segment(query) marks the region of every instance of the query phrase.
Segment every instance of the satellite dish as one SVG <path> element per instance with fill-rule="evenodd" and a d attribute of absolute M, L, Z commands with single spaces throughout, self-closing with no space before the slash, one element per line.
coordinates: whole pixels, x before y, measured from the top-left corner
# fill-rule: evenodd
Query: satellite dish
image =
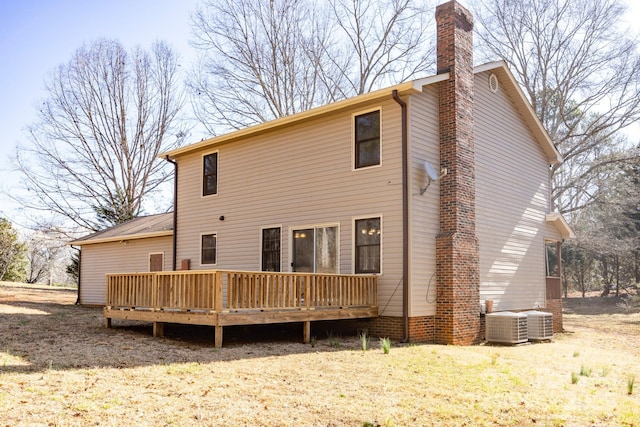
<path fill-rule="evenodd" d="M 424 168 L 428 177 L 428 181 L 425 186 L 420 189 L 420 193 L 421 197 L 425 193 L 432 181 L 437 181 L 441 178 L 447 174 L 447 169 L 443 167 L 442 174 L 439 174 L 431 163 L 425 160 L 424 164 Z"/>
<path fill-rule="evenodd" d="M 435 169 L 432 164 L 427 161 L 424 162 L 424 167 L 426 172 L 428 176 L 431 181 L 437 181 L 440 177 L 438 173 Z"/>

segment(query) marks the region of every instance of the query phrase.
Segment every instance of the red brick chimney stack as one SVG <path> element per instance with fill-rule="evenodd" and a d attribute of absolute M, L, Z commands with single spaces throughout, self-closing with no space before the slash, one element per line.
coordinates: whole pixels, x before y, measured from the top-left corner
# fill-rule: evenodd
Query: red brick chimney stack
<path fill-rule="evenodd" d="M 439 85 L 440 165 L 449 172 L 440 180 L 440 232 L 436 238 L 437 278 L 438 292 L 435 325 L 437 343 L 465 345 L 480 341 L 479 282 L 479 260 L 478 243 L 475 231 L 475 181 L 473 95 L 473 18 L 469 11 L 453 0 L 436 7 L 437 37 L 437 64 L 438 74 L 449 73 L 450 78 Z"/>

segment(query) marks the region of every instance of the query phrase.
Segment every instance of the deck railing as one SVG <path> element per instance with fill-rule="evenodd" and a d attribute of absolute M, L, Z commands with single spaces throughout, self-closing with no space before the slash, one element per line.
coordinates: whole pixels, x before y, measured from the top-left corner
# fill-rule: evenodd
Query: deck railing
<path fill-rule="evenodd" d="M 365 307 L 377 306 L 377 276 L 308 274 L 302 273 L 247 272 L 211 270 L 209 271 L 188 271 L 111 274 L 107 274 L 107 285 L 106 306 L 116 308 L 162 310 L 225 312 L 256 310 L 278 310 Z"/>
<path fill-rule="evenodd" d="M 215 327 L 215 347 L 222 347 L 222 332 L 224 326 L 268 323 L 303 322 L 303 342 L 310 342 L 310 321 L 374 317 L 378 315 L 377 298 L 377 276 L 294 273 L 250 272 L 210 270 L 206 271 L 190 271 L 108 274 L 104 314 L 108 328 L 113 318 L 134 320 L 153 321 L 153 336 L 162 336 L 165 323 L 181 323 L 210 325 Z"/>

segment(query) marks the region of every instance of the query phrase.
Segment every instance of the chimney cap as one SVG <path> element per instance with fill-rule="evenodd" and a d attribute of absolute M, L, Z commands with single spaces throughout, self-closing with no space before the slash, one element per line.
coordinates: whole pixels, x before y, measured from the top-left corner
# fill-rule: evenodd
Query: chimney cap
<path fill-rule="evenodd" d="M 454 14 L 454 22 L 457 27 L 470 32 L 473 28 L 473 16 L 469 11 L 456 0 L 451 0 L 451 1 L 438 5 L 435 13 L 436 21 L 438 21 L 446 18 L 446 16 L 452 13 Z"/>

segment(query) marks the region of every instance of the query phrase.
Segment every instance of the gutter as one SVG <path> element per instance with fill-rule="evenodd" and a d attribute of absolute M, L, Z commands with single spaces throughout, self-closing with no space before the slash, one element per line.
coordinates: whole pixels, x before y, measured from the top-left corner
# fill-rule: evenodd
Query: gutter
<path fill-rule="evenodd" d="M 176 161 L 171 159 L 168 154 L 164 157 L 166 161 L 172 163 L 174 166 L 174 189 L 173 212 L 173 249 L 172 270 L 176 272 L 177 258 L 177 208 L 178 200 L 177 196 L 178 186 L 178 165 Z"/>
<path fill-rule="evenodd" d="M 409 323 L 408 314 L 409 302 L 408 297 L 409 286 L 408 282 L 409 270 L 409 260 L 408 256 L 409 250 L 409 246 L 408 242 L 409 236 L 409 212 L 408 189 L 408 149 L 407 126 L 407 105 L 399 96 L 397 90 L 392 90 L 392 97 L 401 106 L 401 134 L 402 156 L 402 188 L 403 202 L 402 201 L 403 212 L 403 275 L 402 279 L 403 283 L 403 337 L 402 342 L 405 343 L 409 341 Z"/>

